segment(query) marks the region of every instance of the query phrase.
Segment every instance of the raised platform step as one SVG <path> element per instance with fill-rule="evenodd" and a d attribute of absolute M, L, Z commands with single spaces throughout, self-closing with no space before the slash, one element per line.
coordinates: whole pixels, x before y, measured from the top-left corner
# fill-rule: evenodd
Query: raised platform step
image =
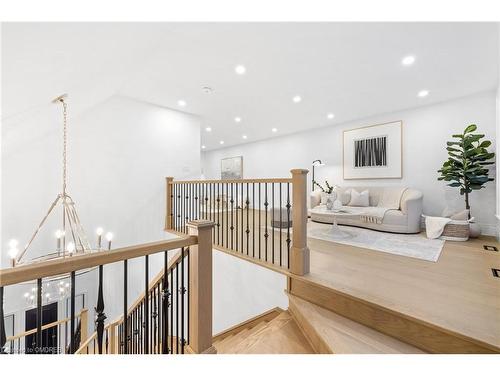
<path fill-rule="evenodd" d="M 295 296 L 289 294 L 289 310 L 300 328 L 309 341 L 311 345 L 317 353 L 327 354 L 331 353 L 340 354 L 410 354 L 425 353 L 419 349 L 376 331 Z"/>
<path fill-rule="evenodd" d="M 214 337 L 214 346 L 217 350 L 217 354 L 312 354 L 315 352 L 304 336 L 292 317 L 289 312 L 283 311 L 276 317 L 269 322 L 261 321 L 249 329 L 245 328 L 240 330 L 234 335 L 228 335 L 221 338 Z"/>
<path fill-rule="evenodd" d="M 301 277 L 291 277 L 289 281 L 288 290 L 290 294 L 356 322 L 429 353 L 456 353 L 460 354 L 471 353 L 498 353 L 500 349 L 491 345 L 415 318 L 402 313 L 355 297 L 338 290 L 319 284 Z"/>

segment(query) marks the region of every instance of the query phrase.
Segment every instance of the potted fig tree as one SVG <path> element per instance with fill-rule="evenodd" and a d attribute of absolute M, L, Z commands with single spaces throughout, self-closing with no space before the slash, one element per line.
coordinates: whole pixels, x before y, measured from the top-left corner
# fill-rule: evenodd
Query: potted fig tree
<path fill-rule="evenodd" d="M 462 134 L 452 134 L 453 140 L 447 142 L 448 159 L 443 163 L 442 167 L 437 172 L 441 174 L 437 179 L 448 182 L 448 186 L 454 187 L 459 189 L 460 195 L 464 196 L 466 209 L 469 210 L 469 220 L 471 217 L 469 195 L 472 191 L 483 189 L 486 183 L 495 180 L 489 174 L 489 169 L 495 162 L 491 160 L 495 157 L 495 153 L 488 150 L 491 145 L 491 141 L 483 139 L 486 135 L 474 133 L 478 128 L 474 123 L 465 128 Z M 475 223 L 471 223 L 471 238 L 474 234 L 479 235 L 480 231 L 479 226 Z"/>

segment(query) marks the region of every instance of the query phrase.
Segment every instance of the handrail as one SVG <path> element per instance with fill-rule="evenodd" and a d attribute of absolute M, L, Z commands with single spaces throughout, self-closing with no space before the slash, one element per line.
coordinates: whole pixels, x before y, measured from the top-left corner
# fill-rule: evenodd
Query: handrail
<path fill-rule="evenodd" d="M 97 331 L 94 331 L 80 346 L 75 352 L 74 354 L 82 354 L 84 349 L 87 348 L 92 341 L 97 339 Z M 110 328 L 114 328 L 113 326 L 117 325 L 118 323 L 116 320 L 105 325 L 104 330 L 105 331 L 109 330 Z"/>
<path fill-rule="evenodd" d="M 213 183 L 271 183 L 291 183 L 293 178 L 258 178 L 256 179 L 241 179 L 207 180 L 172 180 L 168 183 L 175 184 L 193 184 L 208 183 L 206 184 Z"/>
<path fill-rule="evenodd" d="M 13 336 L 9 336 L 6 338 L 6 342 L 13 341 L 18 339 L 32 334 L 36 334 L 37 330 L 36 328 L 29 330 Z M 71 319 L 72 318 L 68 317 L 42 326 L 41 330 L 45 330 L 53 327 L 70 321 Z M 83 313 L 87 311 L 87 309 L 82 309 L 80 312 L 75 315 L 75 318 L 80 317 Z"/>
<path fill-rule="evenodd" d="M 89 254 L 76 255 L 60 259 L 49 260 L 0 270 L 0 286 L 4 286 L 46 277 L 64 274 L 80 270 L 133 258 L 176 249 L 197 244 L 199 239 L 195 236 L 182 236 L 184 237 L 172 239 L 108 250 Z"/>
<path fill-rule="evenodd" d="M 174 265 L 178 262 L 181 257 L 187 254 L 186 249 L 184 252 L 180 251 L 170 260 L 166 271 L 168 275 L 168 273 L 173 269 Z M 94 331 L 85 342 L 83 342 L 75 353 L 76 354 L 82 354 L 84 349 L 97 337 L 97 331 Z M 164 275 L 164 270 L 162 269 L 153 279 L 149 284 L 149 292 L 160 282 Z M 123 314 L 122 314 L 104 327 L 104 331 L 111 329 L 115 329 L 115 327 L 123 322 Z M 142 292 L 137 298 L 133 304 L 127 310 L 128 314 L 132 313 L 137 307 L 145 297 L 145 292 Z M 113 349 L 111 349 L 111 353 L 113 353 Z"/>

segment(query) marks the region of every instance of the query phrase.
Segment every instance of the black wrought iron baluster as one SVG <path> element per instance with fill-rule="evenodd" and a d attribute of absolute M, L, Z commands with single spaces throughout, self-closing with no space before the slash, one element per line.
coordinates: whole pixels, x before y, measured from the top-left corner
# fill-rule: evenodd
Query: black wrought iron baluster
<path fill-rule="evenodd" d="M 246 197 L 245 201 L 246 215 L 246 231 L 245 229 L 246 237 L 246 254 L 248 257 L 249 253 L 249 232 L 250 234 L 249 225 L 249 202 L 250 204 L 249 197 L 249 183 L 247 183 L 246 186 Z M 244 209 L 243 212 L 241 213 L 244 213 Z"/>
<path fill-rule="evenodd" d="M 105 305 L 104 307 L 103 288 L 103 265 L 100 265 L 98 269 L 99 275 L 98 295 L 97 304 L 95 310 L 97 314 L 96 319 L 97 342 L 99 354 L 102 354 L 103 338 L 104 326 L 104 322 L 106 318 L 104 311 Z M 82 330 L 84 327 L 81 327 Z"/>
<path fill-rule="evenodd" d="M 247 236 L 246 246 L 247 250 L 247 256 L 248 254 L 248 183 L 246 191 L 247 189 L 246 199 L 243 199 L 243 183 L 241 183 L 241 247 L 242 253 L 244 249 L 243 242 L 243 232 L 245 232 Z M 247 210 L 247 222 L 246 229 L 247 230 L 243 231 L 243 228 L 245 228 L 244 219 L 243 220 L 245 213 L 245 206 Z"/>
<path fill-rule="evenodd" d="M 185 294 L 186 292 L 184 284 L 184 248 L 182 248 L 181 259 L 180 268 L 181 266 L 181 285 L 180 289 L 181 299 L 181 323 L 180 321 L 181 327 L 181 354 L 184 354 L 184 339 L 185 341 L 184 333 L 185 329 L 184 324 L 185 318 L 184 320 L 185 314 Z"/>
<path fill-rule="evenodd" d="M 233 197 L 234 189 L 234 185 L 235 184 L 231 183 L 230 210 L 231 219 L 230 226 L 230 236 L 231 234 L 230 249 L 232 250 L 234 249 L 233 244 L 234 246 L 234 238 L 233 234 L 234 228 L 234 195 Z"/>
<path fill-rule="evenodd" d="M 267 183 L 264 184 L 265 190 L 265 200 L 264 204 L 265 210 L 265 230 L 264 235 L 265 239 L 264 244 L 265 242 L 265 260 L 267 263 L 268 257 L 268 239 L 269 235 L 268 230 L 268 204 L 269 206 L 268 199 L 268 194 Z"/>
<path fill-rule="evenodd" d="M 255 257 L 255 183 L 252 183 L 252 229 L 252 257 L 256 258 Z"/>
<path fill-rule="evenodd" d="M 259 261 L 261 258 L 261 218 L 262 214 L 261 209 L 261 183 L 258 183 L 258 205 L 259 209 L 258 214 L 258 245 Z"/>
<path fill-rule="evenodd" d="M 71 328 L 70 349 L 70 354 L 74 354 L 76 350 L 76 339 L 75 304 L 75 280 L 76 278 L 75 271 L 73 271 L 70 276 L 71 282 L 71 286 L 70 309 L 70 324 Z M 41 317 L 41 293 L 39 293 L 40 301 L 40 319 Z M 41 279 L 39 279 L 39 288 L 41 292 Z M 41 338 L 41 318 L 40 320 L 40 340 Z"/>
<path fill-rule="evenodd" d="M 6 338 L 4 310 L 3 308 L 4 302 L 4 287 L 0 285 L 0 354 L 6 354 L 4 347 L 6 343 Z"/>
<path fill-rule="evenodd" d="M 223 225 L 221 229 L 220 212 L 220 184 L 217 184 L 217 194 L 216 198 L 217 206 L 217 244 L 221 243 L 220 242 L 221 230 L 223 227 Z M 222 218 L 222 225 L 224 221 L 223 215 Z M 223 193 L 223 187 L 222 189 L 222 195 Z"/>
<path fill-rule="evenodd" d="M 286 241 L 287 245 L 287 268 L 290 268 L 290 246 L 291 242 L 290 235 L 290 225 L 291 227 L 290 210 L 291 207 L 290 202 L 290 183 L 287 183 L 287 206 L 286 204 L 287 212 L 287 237 Z"/>
<path fill-rule="evenodd" d="M 170 301 L 170 348 L 169 350 L 172 355 L 173 353 L 173 347 L 174 327 L 174 297 L 173 290 L 174 292 L 173 273 L 173 267 L 170 272 L 170 289 L 169 293 Z"/>
<path fill-rule="evenodd" d="M 279 244 L 280 242 L 279 249 L 279 262 L 280 268 L 282 265 L 282 184 L 280 181 L 279 186 L 279 219 L 280 223 L 279 228 Z"/>
<path fill-rule="evenodd" d="M 162 348 L 162 354 L 168 354 L 168 253 L 166 250 L 164 253 L 164 271 L 162 285 L 162 332 L 161 336 Z"/>
<path fill-rule="evenodd" d="M 154 348 L 153 344 L 154 334 L 154 321 L 153 316 L 154 306 L 153 308 L 154 297 L 152 291 L 149 294 L 149 310 L 150 314 L 149 319 L 149 348 L 149 352 L 150 354 L 154 354 Z"/>
<path fill-rule="evenodd" d="M 152 306 L 152 353 L 156 354 L 156 343 L 157 323 L 157 317 L 158 315 L 156 301 L 156 288 L 153 288 L 151 295 L 152 297 L 152 302 L 151 300 Z"/>
<path fill-rule="evenodd" d="M 203 217 L 206 221 L 208 219 L 209 211 L 209 196 L 208 194 L 209 184 L 204 184 L 202 185 L 203 191 L 203 200 L 204 204 Z"/>
<path fill-rule="evenodd" d="M 176 184 L 173 184 L 172 187 L 172 207 L 172 225 L 174 230 L 177 231 L 177 209 L 176 205 L 177 201 L 176 196 Z"/>
<path fill-rule="evenodd" d="M 274 265 L 275 259 L 275 203 L 274 205 L 275 197 L 275 183 L 271 183 L 272 196 L 271 201 L 272 218 L 271 219 L 271 225 L 272 253 L 272 262 Z"/>
<path fill-rule="evenodd" d="M 162 280 L 160 280 L 157 285 L 156 288 L 157 301 L 158 311 L 157 325 L 158 325 L 156 338 L 157 342 L 157 348 L 156 353 L 160 354 L 162 351 L 161 342 L 162 344 L 161 337 L 163 328 L 162 313 L 163 306 L 162 305 L 162 299 L 161 297 L 163 288 L 161 284 L 162 284 Z"/>
<path fill-rule="evenodd" d="M 226 187 L 226 193 L 225 197 L 226 205 L 226 227 L 224 230 L 224 226 L 222 226 L 223 230 L 222 234 L 224 237 L 224 231 L 226 234 L 226 248 L 230 249 L 229 242 L 229 226 L 230 228 L 229 219 L 229 185 L 227 182 Z M 224 207 L 222 207 L 222 217 L 224 217 Z"/>
<path fill-rule="evenodd" d="M 123 262 L 124 267 L 123 270 L 124 275 L 123 294 L 123 326 L 127 328 L 128 322 L 128 261 L 126 258 Z M 123 333 L 124 333 L 123 338 L 124 345 L 123 346 L 123 352 L 124 354 L 128 354 L 127 346 L 126 333 L 126 328 Z"/>
<path fill-rule="evenodd" d="M 170 190 L 171 193 L 169 198 L 168 196 L 168 198 L 170 201 L 170 217 L 171 225 L 174 226 L 173 230 L 174 228 L 175 230 L 174 221 L 174 193 L 173 189 L 174 185 L 171 185 Z"/>
<path fill-rule="evenodd" d="M 145 324 L 144 335 L 144 354 L 150 354 L 149 347 L 149 255 L 145 255 L 145 289 L 144 312 L 144 320 Z"/>
<path fill-rule="evenodd" d="M 139 353 L 143 354 L 143 337 L 144 319 L 143 306 L 143 302 L 141 302 L 138 307 L 139 313 L 139 318 L 138 331 L 139 329 L 138 338 L 138 347 Z"/>
<path fill-rule="evenodd" d="M 176 311 L 175 315 L 176 321 L 176 354 L 180 353 L 179 352 L 179 278 L 178 263 L 177 261 L 175 265 L 176 283 L 176 288 L 175 286 L 176 294 Z"/>
<path fill-rule="evenodd" d="M 185 188 L 185 221 L 184 226 L 185 224 L 185 228 L 184 232 L 187 233 L 187 224 L 190 218 L 190 214 L 191 206 L 189 199 L 190 193 L 190 184 L 184 184 Z"/>
<path fill-rule="evenodd" d="M 234 250 L 239 251 L 239 250 L 238 243 L 239 245 L 238 229 L 239 225 L 238 224 L 239 201 L 238 188 L 239 183 L 236 183 L 235 186 L 235 195 L 236 199 L 235 212 L 235 246 Z"/>
<path fill-rule="evenodd" d="M 189 321 L 190 313 L 190 290 L 189 286 L 190 274 L 190 249 L 188 246 L 187 251 L 187 276 L 186 280 L 187 290 L 187 296 L 186 300 L 187 304 L 187 326 L 186 324 L 187 330 L 187 344 L 190 344 L 190 324 L 189 326 L 190 320 Z"/>

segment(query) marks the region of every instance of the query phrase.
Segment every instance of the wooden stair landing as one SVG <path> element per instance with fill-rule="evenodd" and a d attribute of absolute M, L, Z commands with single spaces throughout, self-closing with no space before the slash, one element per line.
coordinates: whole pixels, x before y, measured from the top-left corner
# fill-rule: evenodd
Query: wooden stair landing
<path fill-rule="evenodd" d="M 327 354 L 331 353 L 342 354 L 415 354 L 424 352 L 417 348 L 405 343 L 341 316 L 295 296 L 289 295 L 289 310 L 302 331 L 309 341 L 317 353 Z"/>
<path fill-rule="evenodd" d="M 227 335 L 221 338 L 215 337 L 213 344 L 216 349 L 218 354 L 313 354 L 314 350 L 304 336 L 292 317 L 289 312 L 284 311 L 269 321 L 261 321 L 250 328 L 243 328 L 239 326 L 239 330 L 234 334 Z"/>

